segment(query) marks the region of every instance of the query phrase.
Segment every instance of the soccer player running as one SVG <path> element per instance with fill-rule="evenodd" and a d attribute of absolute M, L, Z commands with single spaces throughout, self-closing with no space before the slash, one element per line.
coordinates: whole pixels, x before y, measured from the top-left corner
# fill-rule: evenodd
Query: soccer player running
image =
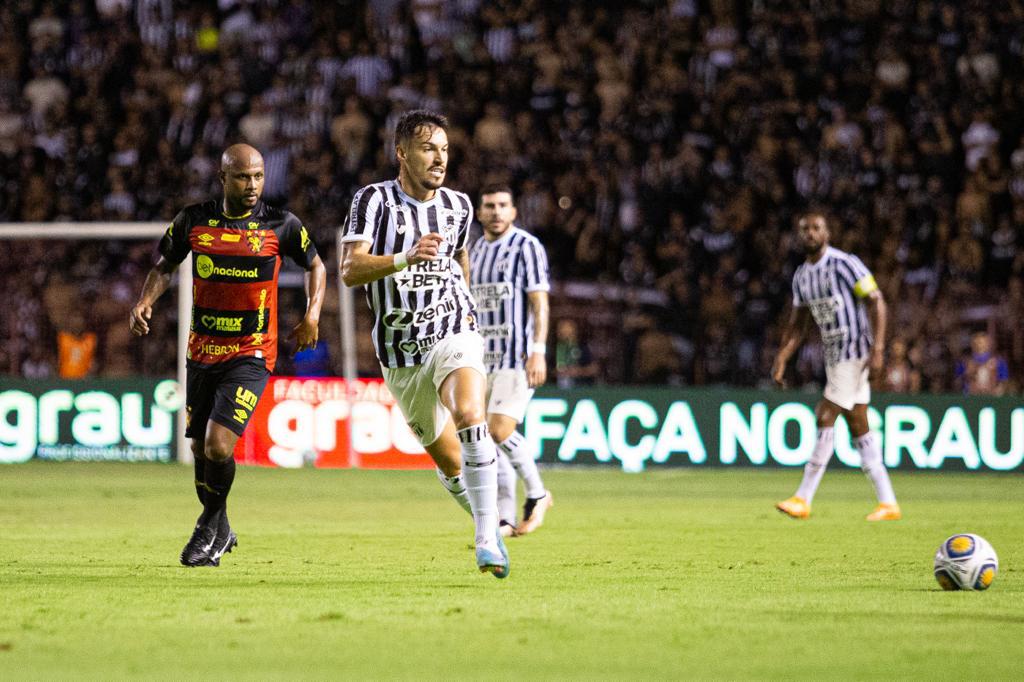
<path fill-rule="evenodd" d="M 395 139 L 399 178 L 364 186 L 354 197 L 343 242 L 340 274 L 347 287 L 363 285 L 375 319 L 372 335 L 383 376 L 411 428 L 434 461 L 443 486 L 474 518 L 476 558 L 479 569 L 504 579 L 509 573 L 509 558 L 498 528 L 497 497 L 497 452 L 485 419 L 486 371 L 483 361 L 483 340 L 478 331 L 473 299 L 469 290 L 468 234 L 473 218 L 473 204 L 465 194 L 443 187 L 448 160 L 447 118 L 424 109 L 404 113 L 396 125 Z"/>
<path fill-rule="evenodd" d="M 307 309 L 303 318 L 290 334 L 299 350 L 317 346 L 318 323 L 325 290 L 326 270 L 302 222 L 289 212 L 263 204 L 264 160 L 256 149 L 243 143 L 227 147 L 221 159 L 222 198 L 186 207 L 176 217 L 159 244 L 160 259 L 147 276 L 140 298 L 130 313 L 131 331 L 139 337 L 148 333 L 153 304 L 169 286 L 174 270 L 192 251 L 193 305 L 188 349 L 186 398 L 187 432 L 194 458 L 196 491 L 203 509 L 179 560 L 186 566 L 218 566 L 222 555 L 238 544 L 228 521 L 225 504 L 235 476 L 234 446 L 245 428 L 273 370 L 277 355 L 277 280 L 283 257 L 287 255 L 306 270 Z"/>
<path fill-rule="evenodd" d="M 511 189 L 503 184 L 482 189 L 478 217 L 483 227 L 483 237 L 475 242 L 470 251 L 470 275 L 481 333 L 486 343 L 484 360 L 488 373 L 487 419 L 490 432 L 499 449 L 498 506 L 502 535 L 524 535 L 542 526 L 547 511 L 553 504 L 551 493 L 545 489 L 535 461 L 535 453 L 516 428 L 523 421 L 527 405 L 535 389 L 546 381 L 546 340 L 548 332 L 548 267 L 546 253 L 538 239 L 514 224 L 517 214 Z M 523 480 L 526 494 L 522 520 L 517 526 L 515 522 L 516 475 Z"/>
<path fill-rule="evenodd" d="M 811 212 L 798 219 L 797 232 L 807 257 L 793 276 L 793 308 L 781 347 L 772 367 L 773 380 L 784 387 L 785 365 L 801 344 L 812 316 L 818 325 L 825 350 L 827 380 L 823 398 L 817 405 L 817 440 L 796 495 L 776 504 L 777 509 L 793 518 L 809 518 L 813 498 L 834 450 L 834 425 L 839 415 L 844 416 L 862 461 L 862 468 L 874 486 L 879 506 L 865 518 L 870 521 L 898 520 L 902 516 L 883 460 L 879 439 L 869 429 L 867 409 L 870 399 L 869 375 L 878 376 L 882 372 L 887 315 L 884 299 L 872 275 L 857 257 L 829 246 L 829 229 L 823 213 Z"/>

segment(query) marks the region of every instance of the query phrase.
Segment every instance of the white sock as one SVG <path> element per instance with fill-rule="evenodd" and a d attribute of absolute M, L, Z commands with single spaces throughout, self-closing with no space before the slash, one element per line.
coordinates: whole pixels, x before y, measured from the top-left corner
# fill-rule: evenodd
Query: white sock
<path fill-rule="evenodd" d="M 461 473 L 453 477 L 448 477 L 440 469 L 436 469 L 436 473 L 441 483 L 456 502 L 468 513 L 472 514 L 463 476 Z"/>
<path fill-rule="evenodd" d="M 476 528 L 475 543 L 479 545 L 495 543 L 498 523 L 497 496 L 497 452 L 485 422 L 457 431 L 461 445 L 463 464 L 463 474 L 469 501 Z"/>
<path fill-rule="evenodd" d="M 804 499 L 809 505 L 812 501 L 834 451 L 834 427 L 823 427 L 818 429 L 818 438 L 810 459 L 805 466 L 803 478 L 797 491 L 796 496 Z"/>
<path fill-rule="evenodd" d="M 516 473 L 507 456 L 499 454 L 497 461 L 498 466 L 497 481 L 497 501 L 499 520 L 515 525 L 516 517 Z"/>
<path fill-rule="evenodd" d="M 888 504 L 896 504 L 896 499 L 886 466 L 883 461 L 879 440 L 872 431 L 854 440 L 862 461 L 862 469 L 871 481 L 874 487 L 879 503 Z"/>
<path fill-rule="evenodd" d="M 524 436 L 517 431 L 513 431 L 510 436 L 497 445 L 508 457 L 520 478 L 524 481 L 526 498 L 536 499 L 544 497 L 546 493 L 545 488 L 537 467 L 534 454 Z"/>

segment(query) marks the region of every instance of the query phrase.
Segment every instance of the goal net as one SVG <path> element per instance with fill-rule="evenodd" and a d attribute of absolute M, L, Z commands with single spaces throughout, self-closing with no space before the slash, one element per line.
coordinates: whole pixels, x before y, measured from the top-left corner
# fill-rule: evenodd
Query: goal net
<path fill-rule="evenodd" d="M 0 430 L 12 458 L 23 457 L 34 444 L 41 454 L 52 451 L 55 458 L 101 459 L 103 451 L 147 458 L 146 442 L 153 444 L 158 418 L 173 410 L 176 420 L 174 452 L 179 462 L 192 462 L 184 435 L 185 355 L 191 306 L 191 264 L 188 258 L 177 268 L 171 296 L 166 294 L 154 316 L 151 338 L 144 343 L 133 343 L 128 330 L 128 314 L 153 263 L 156 243 L 167 228 L 167 223 L 147 222 L 90 223 L 56 222 L 52 223 L 0 223 L 0 282 L 13 312 L 0 330 L 0 352 L 4 354 L 0 377 L 7 402 Z M 130 390 L 120 395 L 90 389 L 89 384 L 141 376 L 162 378 L 154 398 L 162 409 L 146 412 Z M 74 367 L 74 357 L 59 357 L 59 352 L 77 352 L 58 346 L 60 333 L 76 339 L 93 339 L 83 350 L 93 358 L 75 385 L 82 384 L 81 390 L 68 390 L 65 384 L 57 384 L 58 368 Z M 44 450 L 62 428 L 75 432 L 77 454 Z M 13 376 L 34 389 L 20 391 Z M 29 420 L 36 422 L 33 436 L 26 427 Z M 112 451 L 99 445 L 119 443 Z M 84 412 L 71 421 L 70 412 Z"/>

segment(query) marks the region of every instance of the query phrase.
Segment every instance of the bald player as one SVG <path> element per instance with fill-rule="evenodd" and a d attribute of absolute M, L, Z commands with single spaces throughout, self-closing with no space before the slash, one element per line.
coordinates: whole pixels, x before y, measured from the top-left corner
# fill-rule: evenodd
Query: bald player
<path fill-rule="evenodd" d="M 290 333 L 297 351 L 317 346 L 318 323 L 325 290 L 326 270 L 304 224 L 292 213 L 266 205 L 261 200 L 264 183 L 264 163 L 260 152 L 247 144 L 235 144 L 222 153 L 220 176 L 224 197 L 186 207 L 174 219 L 159 244 L 160 259 L 147 275 L 143 290 L 130 315 L 130 330 L 139 337 L 148 334 L 153 304 L 168 287 L 179 264 L 192 252 L 193 304 L 187 358 L 186 437 L 190 438 L 195 467 L 195 489 L 203 508 L 179 560 L 186 566 L 218 566 L 222 556 L 238 544 L 227 518 L 226 501 L 235 475 L 234 446 L 243 432 L 273 370 L 277 355 L 277 280 L 284 255 L 306 269 L 307 308 L 303 318 Z"/>

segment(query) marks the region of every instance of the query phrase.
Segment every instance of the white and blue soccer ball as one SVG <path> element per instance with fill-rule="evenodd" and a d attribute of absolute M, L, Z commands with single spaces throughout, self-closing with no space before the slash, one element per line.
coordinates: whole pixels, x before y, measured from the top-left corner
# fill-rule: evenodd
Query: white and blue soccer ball
<path fill-rule="evenodd" d="M 934 576 L 944 590 L 985 590 L 990 587 L 998 572 L 998 560 L 995 550 L 988 541 L 976 534 L 964 533 L 951 536 L 942 543 L 936 552 L 934 560 Z"/>

